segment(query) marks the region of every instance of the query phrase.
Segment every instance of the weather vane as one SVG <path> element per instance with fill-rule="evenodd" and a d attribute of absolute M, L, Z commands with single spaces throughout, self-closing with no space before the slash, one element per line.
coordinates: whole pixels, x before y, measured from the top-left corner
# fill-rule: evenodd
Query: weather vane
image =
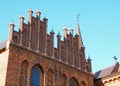
<path fill-rule="evenodd" d="M 115 55 L 113 58 L 115 61 L 116 63 L 117 61 L 117 57 Z"/>
<path fill-rule="evenodd" d="M 79 18 L 80 14 L 77 14 L 77 22 L 79 22 Z"/>

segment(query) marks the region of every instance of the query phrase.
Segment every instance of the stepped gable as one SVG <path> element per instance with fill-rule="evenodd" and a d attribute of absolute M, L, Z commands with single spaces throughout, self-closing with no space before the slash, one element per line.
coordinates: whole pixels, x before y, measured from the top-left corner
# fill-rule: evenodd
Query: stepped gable
<path fill-rule="evenodd" d="M 19 30 L 17 31 L 14 30 L 15 25 L 13 24 L 15 23 L 10 23 L 9 27 L 10 29 L 8 39 L 9 42 L 8 43 L 16 45 L 32 51 L 38 53 L 42 55 L 44 55 L 52 59 L 55 59 L 62 62 L 66 64 L 68 64 L 78 69 L 82 69 L 82 70 L 90 72 L 92 71 L 91 64 L 91 59 L 86 60 L 85 52 L 85 48 L 83 44 L 80 28 L 79 22 L 76 31 L 77 32 L 75 36 L 73 34 L 73 29 L 71 28 L 63 28 L 63 34 L 64 40 L 61 40 L 61 36 L 59 33 L 57 36 L 57 48 L 54 47 L 54 34 L 53 30 L 49 33 L 51 34 L 47 34 L 47 25 L 48 21 L 47 17 L 44 17 L 42 21 L 41 18 L 41 12 L 39 11 L 36 12 L 36 17 L 33 16 L 33 12 L 30 8 L 30 10 L 28 10 L 28 23 L 24 23 L 24 19 L 26 19 L 22 16 L 19 17 Z"/>

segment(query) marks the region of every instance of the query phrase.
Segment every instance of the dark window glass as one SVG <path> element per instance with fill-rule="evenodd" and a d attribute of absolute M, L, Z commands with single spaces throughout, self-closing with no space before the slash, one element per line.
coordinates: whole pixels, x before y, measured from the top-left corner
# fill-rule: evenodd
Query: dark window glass
<path fill-rule="evenodd" d="M 77 83 L 76 79 L 72 78 L 71 80 L 70 78 L 70 86 L 79 86 L 78 81 Z"/>
<path fill-rule="evenodd" d="M 35 67 L 35 68 L 32 69 L 31 82 L 31 86 L 40 86 L 40 73 L 39 69 Z"/>
<path fill-rule="evenodd" d="M 75 86 L 73 82 L 72 83 L 71 81 L 70 86 Z"/>

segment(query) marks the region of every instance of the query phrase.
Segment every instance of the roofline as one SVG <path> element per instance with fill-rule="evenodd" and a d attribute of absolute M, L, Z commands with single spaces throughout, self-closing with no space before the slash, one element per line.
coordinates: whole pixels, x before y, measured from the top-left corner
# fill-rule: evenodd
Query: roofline
<path fill-rule="evenodd" d="M 9 39 L 6 39 L 0 42 L 0 51 L 4 50 L 6 48 L 6 44 L 8 40 Z"/>
<path fill-rule="evenodd" d="M 0 50 L 0 54 L 4 52 L 5 50 L 6 52 L 6 47 L 1 49 Z"/>
<path fill-rule="evenodd" d="M 119 72 L 116 72 L 104 77 L 102 77 L 102 80 L 115 76 L 118 76 L 116 75 L 120 74 L 120 70 Z"/>

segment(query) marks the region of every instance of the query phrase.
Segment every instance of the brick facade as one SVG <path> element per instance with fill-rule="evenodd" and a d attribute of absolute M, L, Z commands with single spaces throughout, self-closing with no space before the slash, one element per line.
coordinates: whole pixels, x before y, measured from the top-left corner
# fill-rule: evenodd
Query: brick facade
<path fill-rule="evenodd" d="M 9 36 L 6 44 L 6 48 L 3 53 L 2 50 L 0 56 L 0 61 L 4 62 L 3 64 L 3 66 L 5 62 L 5 71 L 0 72 L 1 75 L 3 73 L 1 72 L 6 72 L 6 76 L 4 73 L 3 80 L 5 84 L 0 83 L 1 84 L 3 84 L 0 86 L 30 86 L 31 80 L 31 72 L 34 67 L 38 67 L 40 70 L 41 77 L 40 78 L 40 86 L 70 86 L 70 82 L 75 81 L 77 82 L 76 86 L 93 86 L 93 78 L 91 64 L 91 59 L 86 60 L 85 55 L 85 47 L 83 46 L 82 39 L 80 32 L 80 27 L 78 23 L 77 31 L 78 30 L 77 34 L 73 37 L 73 31 L 74 30 L 70 29 L 68 34 L 67 29 L 68 28 L 64 28 L 64 38 L 63 42 L 61 39 L 61 35 L 57 33 L 57 48 L 54 47 L 54 34 L 55 34 L 52 30 L 49 35 L 48 33 L 47 35 L 47 24 L 48 20 L 45 16 L 42 21 L 40 18 L 41 12 L 39 11 L 36 12 L 36 17 L 32 17 L 33 11 L 29 9 L 28 14 L 28 24 L 24 23 L 24 17 L 22 16 L 19 17 L 20 22 L 19 25 L 19 31 L 15 31 L 14 28 L 15 25 L 11 22 L 10 27 Z M 1 61 L 1 56 L 4 57 L 4 61 L 2 59 Z M 0 64 L 0 69 L 1 67 L 1 62 Z M 6 57 L 8 60 L 5 59 Z"/>

